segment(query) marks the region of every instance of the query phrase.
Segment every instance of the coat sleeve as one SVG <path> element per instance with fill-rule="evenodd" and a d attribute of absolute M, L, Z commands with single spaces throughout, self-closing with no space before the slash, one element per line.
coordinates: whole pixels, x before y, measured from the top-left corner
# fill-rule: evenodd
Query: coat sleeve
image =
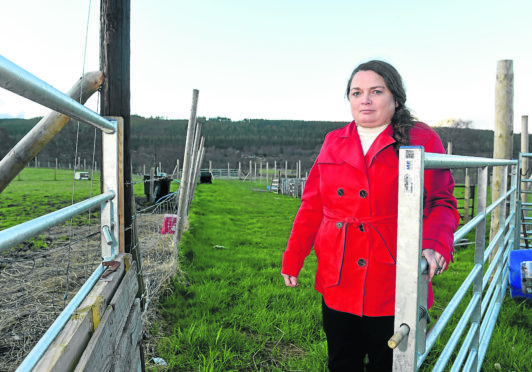
<path fill-rule="evenodd" d="M 296 215 L 286 249 L 283 255 L 282 269 L 282 273 L 297 277 L 303 265 L 305 259 L 309 254 L 314 243 L 315 238 L 322 220 L 322 205 L 320 193 L 320 178 L 317 159 L 309 173 L 302 196 L 302 203 Z"/>
<path fill-rule="evenodd" d="M 454 234 L 459 223 L 459 215 L 457 211 L 457 204 L 456 199 L 453 194 L 454 188 L 454 181 L 451 173 L 449 169 L 434 169 L 430 170 L 426 170 L 424 176 L 424 198 L 423 221 L 423 238 L 422 249 L 432 249 L 441 254 L 448 263 L 453 259 L 454 250 L 453 246 Z M 435 132 L 425 146 L 425 152 L 441 153 L 445 153 L 442 143 Z"/>

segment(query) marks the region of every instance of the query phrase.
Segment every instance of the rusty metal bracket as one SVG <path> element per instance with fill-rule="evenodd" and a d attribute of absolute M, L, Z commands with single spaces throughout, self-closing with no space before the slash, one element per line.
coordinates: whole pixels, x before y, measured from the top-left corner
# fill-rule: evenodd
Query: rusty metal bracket
<path fill-rule="evenodd" d="M 113 272 L 115 272 L 120 266 L 120 262 L 118 261 L 104 261 L 103 263 L 102 261 L 102 266 L 107 267 L 107 268 L 104 272 L 101 277 L 104 278 L 105 278 Z"/>

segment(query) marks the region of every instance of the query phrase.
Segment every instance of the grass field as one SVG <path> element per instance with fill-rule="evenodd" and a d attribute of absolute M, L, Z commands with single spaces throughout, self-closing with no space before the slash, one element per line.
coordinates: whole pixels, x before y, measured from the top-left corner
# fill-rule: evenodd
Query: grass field
<path fill-rule="evenodd" d="M 275 371 L 323 371 L 327 358 L 325 337 L 321 328 L 320 295 L 312 288 L 316 262 L 313 253 L 308 257 L 299 279 L 300 287 L 293 289 L 285 287 L 280 274 L 281 259 L 300 200 L 289 197 L 253 190 L 265 187 L 236 181 L 215 180 L 213 184 L 198 185 L 190 216 L 190 228 L 184 235 L 179 247 L 180 263 L 185 275 L 175 279 L 172 288 L 160 305 L 163 318 L 151 328 L 153 336 L 160 339 L 158 353 L 168 364 L 168 369 L 176 371 L 243 371 L 252 370 Z M 77 181 L 73 187 L 73 171 L 59 170 L 55 182 L 53 169 L 39 169 L 27 168 L 0 196 L 0 230 L 71 204 L 72 190 L 75 189 L 75 202 L 87 198 L 91 193 L 91 181 Z M 529 371 L 532 358 L 532 304 L 514 300 L 507 294 L 483 367 L 483 371 Z M 432 319 L 437 318 L 471 267 L 473 253 L 471 248 L 461 248 L 456 253 L 454 262 L 446 274 L 435 278 L 435 304 L 431 311 Z M 143 184 L 135 184 L 136 196 L 143 196 Z M 99 180 L 94 180 L 92 195 L 99 194 Z M 429 356 L 423 369 L 428 371 L 435 358 Z M 433 347 L 435 352 L 442 349 L 441 343 Z"/>
<path fill-rule="evenodd" d="M 313 288 L 313 278 L 317 263 L 313 254 L 308 257 L 299 279 L 300 287 L 293 289 L 285 287 L 280 274 L 281 259 L 295 214 L 300 204 L 298 199 L 252 190 L 259 186 L 241 182 L 216 180 L 212 185 L 199 185 L 190 213 L 190 230 L 184 234 L 179 254 L 184 277 L 175 278 L 172 295 L 167 296 L 161 304 L 164 320 L 152 329 L 155 337 L 160 337 L 159 354 L 168 364 L 170 371 L 244 371 L 248 370 L 279 371 L 326 371 L 326 341 L 321 326 L 320 296 Z M 482 370 L 528 371 L 532 353 L 529 342 L 532 338 L 532 304 L 512 299 L 507 294 Z M 432 318 L 436 319 L 471 268 L 473 257 L 472 249 L 462 248 L 456 254 L 454 263 L 446 274 L 435 279 L 435 304 L 431 311 Z M 421 370 L 430 370 L 435 357 L 429 357 Z M 441 337 L 448 337 L 457 320 L 452 320 L 449 331 Z M 436 355 L 443 347 L 437 343 L 433 349 Z"/>

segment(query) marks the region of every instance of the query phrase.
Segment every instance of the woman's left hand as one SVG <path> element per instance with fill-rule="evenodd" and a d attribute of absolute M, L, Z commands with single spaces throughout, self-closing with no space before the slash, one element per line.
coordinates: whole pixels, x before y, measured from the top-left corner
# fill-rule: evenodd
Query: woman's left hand
<path fill-rule="evenodd" d="M 426 259 L 429 265 L 428 276 L 427 278 L 429 282 L 432 280 L 433 276 L 441 274 L 447 267 L 447 263 L 443 256 L 439 253 L 432 249 L 423 249 L 422 254 Z"/>

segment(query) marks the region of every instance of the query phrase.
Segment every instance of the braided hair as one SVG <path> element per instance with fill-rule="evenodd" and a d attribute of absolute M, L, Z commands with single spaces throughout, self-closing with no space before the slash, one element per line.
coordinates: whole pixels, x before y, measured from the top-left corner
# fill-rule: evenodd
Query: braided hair
<path fill-rule="evenodd" d="M 405 105 L 406 99 L 406 94 L 401 76 L 393 66 L 386 62 L 378 60 L 372 60 L 361 64 L 354 69 L 348 81 L 346 92 L 346 97 L 349 99 L 350 88 L 352 80 L 356 73 L 360 71 L 373 71 L 383 78 L 387 87 L 392 94 L 397 105 L 393 116 L 391 120 L 393 131 L 393 138 L 397 141 L 394 144 L 395 151 L 398 152 L 401 146 L 409 145 L 409 131 L 414 125 L 415 121 L 409 110 Z"/>

